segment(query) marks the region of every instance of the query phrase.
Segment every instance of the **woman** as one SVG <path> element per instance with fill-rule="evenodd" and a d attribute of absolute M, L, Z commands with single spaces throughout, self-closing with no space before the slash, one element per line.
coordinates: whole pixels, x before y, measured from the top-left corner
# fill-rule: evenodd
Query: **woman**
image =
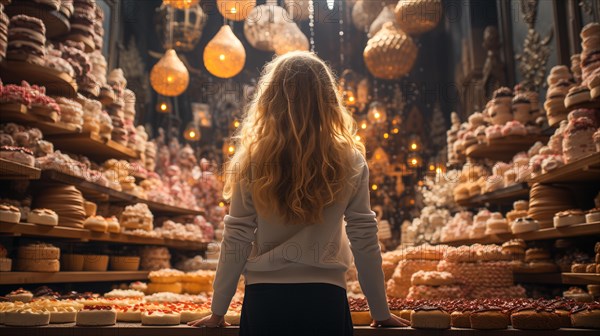
<path fill-rule="evenodd" d="M 352 335 L 352 324 L 345 289 L 345 274 L 354 257 L 360 284 L 369 302 L 373 326 L 406 326 L 409 322 L 390 314 L 387 304 L 375 215 L 370 208 L 367 165 L 364 156 L 364 146 L 355 139 L 353 118 L 342 104 L 332 72 L 322 60 L 309 52 L 292 52 L 275 59 L 265 67 L 257 92 L 237 135 L 237 152 L 226 169 L 224 196 L 231 200 L 230 213 L 224 218 L 225 229 L 216 276 L 210 316 L 190 323 L 195 326 L 219 327 L 225 325 L 224 318 L 242 271 L 245 275 L 246 286 L 240 325 L 240 335 Z"/>

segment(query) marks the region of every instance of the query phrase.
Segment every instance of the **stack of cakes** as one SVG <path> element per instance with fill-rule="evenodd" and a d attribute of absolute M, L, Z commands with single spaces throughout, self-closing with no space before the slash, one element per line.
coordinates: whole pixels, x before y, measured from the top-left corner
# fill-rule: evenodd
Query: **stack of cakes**
<path fill-rule="evenodd" d="M 51 209 L 57 213 L 60 219 L 59 225 L 64 226 L 80 228 L 83 228 L 83 223 L 86 217 L 83 197 L 80 191 L 73 186 L 54 186 L 43 189 L 34 199 L 35 201 L 35 207 Z"/>

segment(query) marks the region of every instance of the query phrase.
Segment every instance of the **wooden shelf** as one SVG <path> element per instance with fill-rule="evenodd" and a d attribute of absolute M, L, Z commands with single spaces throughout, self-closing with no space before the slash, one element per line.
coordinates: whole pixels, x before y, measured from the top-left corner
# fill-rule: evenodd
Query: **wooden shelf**
<path fill-rule="evenodd" d="M 27 107 L 21 104 L 0 104 L 0 112 L 3 122 L 15 122 L 40 129 L 45 136 L 60 134 L 70 134 L 79 132 L 78 128 L 72 125 L 61 122 L 52 122 L 43 120 L 28 111 Z"/>
<path fill-rule="evenodd" d="M 600 181 L 600 153 L 595 153 L 586 157 L 571 163 L 567 164 L 548 173 L 537 176 L 530 180 L 529 184 L 538 183 L 546 184 L 555 183 L 565 183 L 588 182 L 596 182 Z"/>
<path fill-rule="evenodd" d="M 514 279 L 516 283 L 544 284 L 560 285 L 563 284 L 562 280 L 561 273 L 514 273 Z"/>
<path fill-rule="evenodd" d="M 40 169 L 12 161 L 6 159 L 0 158 L 0 179 L 5 180 L 9 179 L 22 180 L 26 180 L 39 179 L 41 174 Z"/>
<path fill-rule="evenodd" d="M 491 139 L 488 143 L 472 145 L 466 149 L 466 153 L 467 157 L 475 159 L 491 159 L 497 161 L 509 162 L 513 157 L 516 154 L 522 151 L 527 151 L 532 145 L 538 141 L 547 141 L 549 137 L 545 135 L 528 135 L 524 136 L 510 136 L 497 139 Z"/>
<path fill-rule="evenodd" d="M 529 188 L 528 184 L 524 183 L 520 183 L 514 185 L 477 196 L 473 197 L 463 200 L 459 200 L 457 203 L 462 206 L 481 206 L 487 203 L 502 204 L 507 204 L 513 202 L 517 200 L 526 199 L 529 197 Z"/>
<path fill-rule="evenodd" d="M 514 234 L 510 233 L 490 236 L 478 239 L 469 239 L 441 242 L 441 244 L 446 244 L 454 246 L 467 245 L 471 245 L 476 243 L 485 244 L 495 244 L 502 243 L 511 239 L 519 238 L 528 241 L 533 241 L 574 237 L 596 235 L 600 235 L 600 222 L 594 222 L 592 223 L 585 223 L 559 228 L 548 228 L 535 231 L 518 234 Z"/>
<path fill-rule="evenodd" d="M 98 201 L 133 204 L 136 203 L 143 203 L 147 204 L 149 208 L 155 215 L 177 216 L 192 216 L 203 215 L 206 213 L 202 210 L 196 210 L 183 208 L 139 198 L 133 195 L 106 187 L 97 184 L 86 180 L 80 177 L 73 176 L 56 170 L 42 170 L 41 179 L 47 182 L 56 182 L 64 184 L 74 185 L 83 193 L 85 198 L 94 201 Z"/>
<path fill-rule="evenodd" d="M 526 273 L 514 273 L 515 282 L 520 283 L 546 284 L 557 285 L 577 285 L 600 284 L 600 274 L 596 273 Z"/>
<path fill-rule="evenodd" d="M 67 74 L 50 68 L 30 63 L 19 61 L 14 61 L 4 60 L 0 65 L 0 69 L 2 73 L 2 79 L 5 84 L 8 83 L 20 84 L 24 80 L 31 84 L 43 86 L 46 88 L 46 93 L 50 95 L 61 96 L 71 98 L 77 97 L 77 85 L 75 80 Z"/>
<path fill-rule="evenodd" d="M 75 228 L 60 226 L 46 226 L 27 223 L 10 223 L 0 222 L 0 235 L 18 237 L 22 236 L 35 237 L 53 238 L 73 240 L 85 242 L 90 241 L 94 241 L 118 244 L 149 245 L 164 246 L 180 250 L 188 250 L 201 251 L 206 250 L 209 242 L 198 242 L 175 240 L 159 238 L 151 238 L 119 233 L 106 233 L 96 232 L 81 228 Z"/>
<path fill-rule="evenodd" d="M 35 284 L 86 282 L 99 282 L 122 281 L 146 280 L 149 273 L 148 271 L 107 271 L 105 272 L 57 272 L 53 273 L 39 272 L 4 272 L 0 273 L 0 285 L 12 285 Z"/>
<path fill-rule="evenodd" d="M 189 336 L 239 336 L 239 326 L 230 326 L 222 328 L 198 328 L 185 325 L 169 326 L 143 326 L 138 323 L 118 323 L 113 326 L 105 327 L 78 327 L 73 323 L 67 324 L 52 324 L 47 326 L 22 328 L 16 327 L 0 326 L 0 333 L 7 336 L 62 336 L 66 335 L 73 336 L 113 336 L 117 335 L 140 336 L 161 336 L 166 335 Z M 396 336 L 400 335 L 431 336 L 447 335 L 452 336 L 472 336 L 484 334 L 488 336 L 532 335 L 547 336 L 595 335 L 599 330 L 587 329 L 563 328 L 556 330 L 543 330 L 535 331 L 514 329 L 510 326 L 503 330 L 481 330 L 457 328 L 453 328 L 446 330 L 402 328 L 373 328 L 366 326 L 354 326 L 354 336 Z"/>
<path fill-rule="evenodd" d="M 598 285 L 600 284 L 600 274 L 596 273 L 562 273 L 562 281 L 564 284 L 581 285 L 595 284 Z"/>
<path fill-rule="evenodd" d="M 84 155 L 95 161 L 102 162 L 111 158 L 128 160 L 138 158 L 138 153 L 135 151 L 112 140 L 105 141 L 96 133 L 73 133 L 69 134 L 58 134 L 47 136 L 48 140 L 52 142 L 56 148 L 71 153 Z"/>
<path fill-rule="evenodd" d="M 70 24 L 68 18 L 63 14 L 55 10 L 48 8 L 46 9 L 42 4 L 24 1 L 20 1 L 18 2 L 13 2 L 11 5 L 5 6 L 5 11 L 7 15 L 11 17 L 22 14 L 35 17 L 43 21 L 46 28 L 46 38 L 52 38 L 66 34 L 70 29 Z"/>

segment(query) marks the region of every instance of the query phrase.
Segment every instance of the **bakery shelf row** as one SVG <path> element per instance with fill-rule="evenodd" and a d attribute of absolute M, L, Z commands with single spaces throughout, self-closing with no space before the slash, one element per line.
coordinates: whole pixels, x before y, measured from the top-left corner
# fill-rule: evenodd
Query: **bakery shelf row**
<path fill-rule="evenodd" d="M 78 87 L 75 79 L 67 74 L 51 68 L 24 61 L 5 60 L 0 63 L 0 70 L 2 74 L 2 81 L 6 84 L 10 83 L 21 84 L 21 80 L 33 84 L 46 87 L 46 93 L 55 96 L 61 96 L 69 98 L 76 98 Z"/>
<path fill-rule="evenodd" d="M 100 162 L 111 158 L 118 159 L 135 159 L 139 158 L 139 153 L 129 148 L 114 141 L 101 138 L 97 133 L 82 132 L 74 126 L 58 121 L 43 119 L 33 113 L 25 106 L 21 104 L 1 104 L 0 109 L 3 123 L 8 121 L 26 124 L 41 130 L 47 140 L 51 141 L 56 148 L 71 153 L 84 155 L 93 160 Z"/>
<path fill-rule="evenodd" d="M 559 228 L 548 228 L 535 231 L 517 234 L 508 233 L 504 234 L 494 235 L 487 236 L 483 238 L 457 240 L 442 243 L 453 246 L 468 245 L 477 243 L 484 244 L 495 244 L 502 243 L 509 240 L 518 238 L 527 241 L 531 241 L 566 238 L 595 235 L 600 235 L 600 222 L 595 222 L 591 223 L 585 223 Z"/>
<path fill-rule="evenodd" d="M 68 324 L 53 324 L 43 327 L 21 328 L 0 326 L 0 333 L 9 336 L 37 336 L 41 335 L 48 336 L 87 336 L 91 335 L 100 336 L 126 335 L 131 336 L 162 336 L 166 334 L 181 336 L 239 336 L 239 327 L 233 326 L 222 328 L 196 328 L 185 325 L 173 326 L 142 326 L 136 323 L 121 323 L 108 327 L 76 327 L 73 323 Z M 445 330 L 402 328 L 377 328 L 354 326 L 354 336 L 395 336 L 399 335 L 432 336 L 444 335 L 457 336 L 481 335 L 481 330 L 455 328 Z M 597 330 L 586 329 L 564 328 L 556 330 L 530 331 L 517 330 L 510 327 L 504 330 L 485 330 L 485 335 L 490 336 L 535 335 L 553 336 L 582 335 L 597 335 Z"/>
<path fill-rule="evenodd" d="M 206 250 L 209 242 L 203 242 L 176 240 L 153 237 L 145 237 L 121 233 L 108 233 L 96 232 L 80 228 L 74 228 L 62 226 L 46 226 L 27 223 L 8 223 L 0 222 L 0 235 L 17 237 L 21 236 L 34 237 L 57 238 L 85 242 L 92 241 L 122 244 L 149 245 L 164 246 L 181 250 L 192 250 L 199 251 Z"/>
<path fill-rule="evenodd" d="M 483 206 L 486 204 L 508 204 L 517 200 L 529 198 L 529 186 L 525 183 L 519 183 L 507 187 L 466 199 L 457 201 L 458 205 L 467 207 L 476 206 Z"/>
<path fill-rule="evenodd" d="M 487 143 L 475 144 L 467 148 L 465 152 L 467 157 L 474 159 L 489 159 L 497 161 L 509 162 L 515 154 L 522 151 L 526 151 L 534 144 L 538 141 L 547 142 L 550 136 L 539 134 L 541 135 L 509 136 L 496 139 L 490 139 Z"/>
<path fill-rule="evenodd" d="M 0 158 L 0 171 L 1 179 L 20 180 L 24 180 L 39 179 L 41 175 L 41 170 L 37 168 L 33 167 L 9 160 Z"/>
<path fill-rule="evenodd" d="M 85 198 L 91 201 L 100 201 L 125 204 L 146 203 L 154 215 L 174 216 L 199 215 L 204 215 L 204 211 L 184 208 L 161 203 L 137 197 L 131 194 L 116 190 L 88 181 L 83 178 L 71 175 L 55 170 L 43 170 L 41 176 L 42 181 L 48 183 L 58 183 L 72 185 L 82 192 Z"/>
<path fill-rule="evenodd" d="M 597 152 L 581 159 L 563 166 L 545 174 L 542 174 L 533 178 L 528 182 L 532 183 L 540 183 L 544 184 L 559 183 L 567 183 L 590 182 L 600 183 L 600 152 Z"/>
<path fill-rule="evenodd" d="M 600 284 L 600 274 L 594 273 L 514 273 L 515 282 L 520 283 L 544 284 L 555 285 L 579 285 Z"/>
<path fill-rule="evenodd" d="M 114 271 L 96 272 L 88 271 L 86 272 L 56 272 L 52 273 L 44 272 L 4 272 L 0 273 L 0 285 L 13 285 L 36 284 L 61 283 L 107 282 L 116 281 L 125 281 L 146 280 L 150 271 Z"/>

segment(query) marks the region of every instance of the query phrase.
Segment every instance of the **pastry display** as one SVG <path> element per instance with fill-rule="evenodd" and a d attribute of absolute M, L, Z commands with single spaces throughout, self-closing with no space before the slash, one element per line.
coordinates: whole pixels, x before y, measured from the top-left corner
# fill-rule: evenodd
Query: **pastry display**
<path fill-rule="evenodd" d="M 76 325 L 81 326 L 108 326 L 116 324 L 116 318 L 117 314 L 115 310 L 111 306 L 91 305 L 85 305 L 83 309 L 78 312 L 76 318 Z"/>
<path fill-rule="evenodd" d="M 15 15 L 10 20 L 8 34 L 8 46 L 6 56 L 8 60 L 24 61 L 38 65 L 43 65 L 46 54 L 45 43 L 46 45 L 46 28 L 43 22 L 37 18 L 24 15 Z"/>
<path fill-rule="evenodd" d="M 584 223 L 585 219 L 584 212 L 580 210 L 569 210 L 565 211 L 562 211 L 555 214 L 553 222 L 554 222 L 554 227 L 558 228 L 559 227 L 569 226 L 571 225 Z"/>
<path fill-rule="evenodd" d="M 127 206 L 121 215 L 120 221 L 120 226 L 125 230 L 134 230 L 138 229 L 146 231 L 151 231 L 153 228 L 153 215 L 150 211 L 147 205 L 142 203 L 140 203 L 131 206 Z"/>
<path fill-rule="evenodd" d="M 414 309 L 410 315 L 411 327 L 418 329 L 450 329 L 450 314 L 438 307 L 432 306 L 422 306 Z"/>
<path fill-rule="evenodd" d="M 83 227 L 91 231 L 103 232 L 107 232 L 108 228 L 108 224 L 105 218 L 101 216 L 93 216 L 85 219 L 83 223 Z"/>
<path fill-rule="evenodd" d="M 53 210 L 47 209 L 34 209 L 29 212 L 27 219 L 29 223 L 41 225 L 54 226 L 58 225 L 59 218 L 57 214 Z"/>
<path fill-rule="evenodd" d="M 82 228 L 85 218 L 84 200 L 80 191 L 73 186 L 53 186 L 46 188 L 34 198 L 36 207 L 51 209 L 59 216 L 60 220 L 59 225 L 64 226 Z"/>
<path fill-rule="evenodd" d="M 28 291 L 21 288 L 7 294 L 6 297 L 9 301 L 16 302 L 20 302 L 27 303 L 31 301 L 33 297 L 33 294 L 29 291 Z"/>
<path fill-rule="evenodd" d="M 19 223 L 21 216 L 21 212 L 20 212 L 19 208 L 9 204 L 0 204 L 0 220 L 1 222 L 12 223 Z"/>
<path fill-rule="evenodd" d="M 15 304 L 15 305 L 7 309 L 3 313 L 3 321 L 5 325 L 19 327 L 31 327 L 48 325 L 50 322 L 50 312 L 39 308 L 32 304 L 27 304 L 19 305 Z"/>

